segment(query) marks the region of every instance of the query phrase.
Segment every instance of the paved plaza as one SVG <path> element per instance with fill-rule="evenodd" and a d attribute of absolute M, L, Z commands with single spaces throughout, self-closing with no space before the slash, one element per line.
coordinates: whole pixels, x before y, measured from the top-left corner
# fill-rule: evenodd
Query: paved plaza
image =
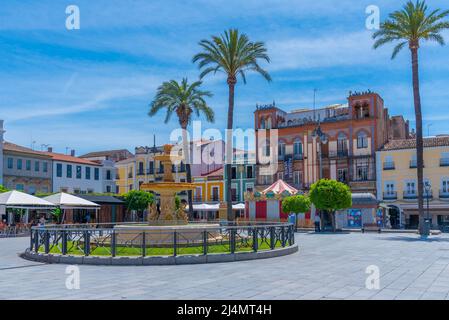
<path fill-rule="evenodd" d="M 30 243 L 28 238 L 0 239 L 0 299 L 239 299 L 445 299 L 449 299 L 449 235 L 434 236 L 423 242 L 415 234 L 362 234 L 358 233 L 330 234 L 298 233 L 295 238 L 300 247 L 299 253 L 279 258 L 228 263 L 199 265 L 157 266 L 80 266 L 80 290 L 70 290 L 66 289 L 66 265 L 48 265 L 24 260 L 17 255 Z M 368 275 L 365 269 L 372 264 L 380 269 L 380 289 L 368 290 L 365 284 Z"/>

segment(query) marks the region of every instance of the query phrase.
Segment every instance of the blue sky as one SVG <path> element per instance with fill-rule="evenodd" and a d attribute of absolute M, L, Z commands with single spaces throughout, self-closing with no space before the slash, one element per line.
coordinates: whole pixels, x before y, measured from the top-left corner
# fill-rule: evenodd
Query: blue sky
<path fill-rule="evenodd" d="M 238 28 L 252 39 L 266 42 L 272 62 L 264 65 L 274 79 L 270 84 L 257 75 L 249 75 L 247 85 L 237 84 L 235 123 L 238 128 L 253 128 L 255 103 L 269 103 L 275 100 L 277 105 L 286 110 L 312 106 L 314 88 L 318 89 L 317 106 L 346 102 L 347 92 L 370 89 L 379 93 L 392 114 L 402 114 L 414 124 L 409 50 L 404 50 L 394 61 L 390 60 L 391 46 L 372 51 L 371 31 L 365 28 L 366 7 L 373 4 L 379 6 L 382 20 L 392 11 L 400 8 L 400 1 L 339 0 L 338 5 L 332 0 L 308 1 L 267 0 L 223 1 L 219 0 L 163 1 L 150 0 L 118 1 L 105 0 L 87 1 L 76 0 L 68 1 L 10 1 L 2 1 L 0 10 L 0 118 L 5 120 L 7 140 L 26 146 L 35 141 L 35 148 L 40 149 L 42 144 L 50 144 L 56 151 L 65 153 L 66 147 L 76 149 L 78 153 L 116 148 L 127 148 L 132 152 L 136 146 L 153 144 L 152 134 L 157 134 L 157 144 L 168 142 L 170 131 L 178 126 L 175 119 L 164 125 L 164 113 L 152 118 L 147 117 L 148 107 L 158 85 L 167 80 L 187 77 L 193 81 L 200 73 L 190 59 L 199 50 L 198 41 L 232 27 Z M 434 44 L 424 44 L 420 52 L 422 95 L 425 134 L 430 123 L 430 134 L 448 133 L 449 109 L 449 46 L 441 47 Z M 205 127 L 226 128 L 227 89 L 223 75 L 204 78 L 204 88 L 215 93 L 208 103 L 216 110 L 216 123 Z M 81 30 L 65 29 L 66 6 L 76 4 L 80 10 Z M 447 1 L 428 0 L 429 7 L 448 9 Z M 449 32 L 444 36 L 449 43 Z"/>

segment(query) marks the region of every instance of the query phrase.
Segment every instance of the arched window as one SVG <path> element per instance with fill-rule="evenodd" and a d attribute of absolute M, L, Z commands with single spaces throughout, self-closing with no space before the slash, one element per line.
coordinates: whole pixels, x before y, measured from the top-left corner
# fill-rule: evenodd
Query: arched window
<path fill-rule="evenodd" d="M 261 146 L 263 150 L 262 154 L 264 155 L 262 156 L 269 157 L 271 152 L 270 151 L 270 140 L 268 139 L 266 139 L 262 146 Z"/>
<path fill-rule="evenodd" d="M 360 149 L 364 148 L 368 148 L 368 137 L 366 133 L 367 132 L 361 131 L 357 134 L 357 148 Z"/>
<path fill-rule="evenodd" d="M 261 129 L 265 129 L 266 125 L 265 123 L 265 119 L 262 117 L 260 121 L 260 127 Z"/>
<path fill-rule="evenodd" d="M 293 147 L 294 151 L 294 155 L 295 159 L 301 159 L 303 154 L 303 151 L 301 139 L 298 138 L 294 140 L 294 144 Z"/>

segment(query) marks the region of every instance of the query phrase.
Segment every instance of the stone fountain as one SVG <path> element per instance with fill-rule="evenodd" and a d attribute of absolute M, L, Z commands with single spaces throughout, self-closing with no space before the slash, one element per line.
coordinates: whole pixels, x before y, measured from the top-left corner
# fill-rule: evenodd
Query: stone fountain
<path fill-rule="evenodd" d="M 155 202 L 149 206 L 148 223 L 137 225 L 116 225 L 115 229 L 126 231 L 126 236 L 121 235 L 122 239 L 117 242 L 139 241 L 138 237 L 144 232 L 147 237 L 147 241 L 149 241 L 164 245 L 171 244 L 173 240 L 171 233 L 175 231 L 183 235 L 178 243 L 189 243 L 202 240 L 202 231 L 211 231 L 210 237 L 215 238 L 216 236 L 212 230 L 220 226 L 219 224 L 201 223 L 189 223 L 185 208 L 181 203 L 180 208 L 176 208 L 175 199 L 176 194 L 183 191 L 194 190 L 196 185 L 189 183 L 175 182 L 173 177 L 172 166 L 172 161 L 181 160 L 181 156 L 172 154 L 172 145 L 164 145 L 164 154 L 155 156 L 154 159 L 160 161 L 164 168 L 163 181 L 161 182 L 146 183 L 141 185 L 141 190 L 151 191 L 159 194 L 160 205 L 158 210 Z"/>

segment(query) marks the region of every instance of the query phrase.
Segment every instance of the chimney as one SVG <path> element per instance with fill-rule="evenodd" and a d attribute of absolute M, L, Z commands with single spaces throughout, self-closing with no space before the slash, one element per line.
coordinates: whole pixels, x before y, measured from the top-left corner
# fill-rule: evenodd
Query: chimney
<path fill-rule="evenodd" d="M 52 147 L 48 147 L 47 151 L 51 153 L 53 152 L 53 148 Z"/>
<path fill-rule="evenodd" d="M 73 148 L 71 151 L 71 156 L 74 157 L 75 157 L 75 151 Z"/>

